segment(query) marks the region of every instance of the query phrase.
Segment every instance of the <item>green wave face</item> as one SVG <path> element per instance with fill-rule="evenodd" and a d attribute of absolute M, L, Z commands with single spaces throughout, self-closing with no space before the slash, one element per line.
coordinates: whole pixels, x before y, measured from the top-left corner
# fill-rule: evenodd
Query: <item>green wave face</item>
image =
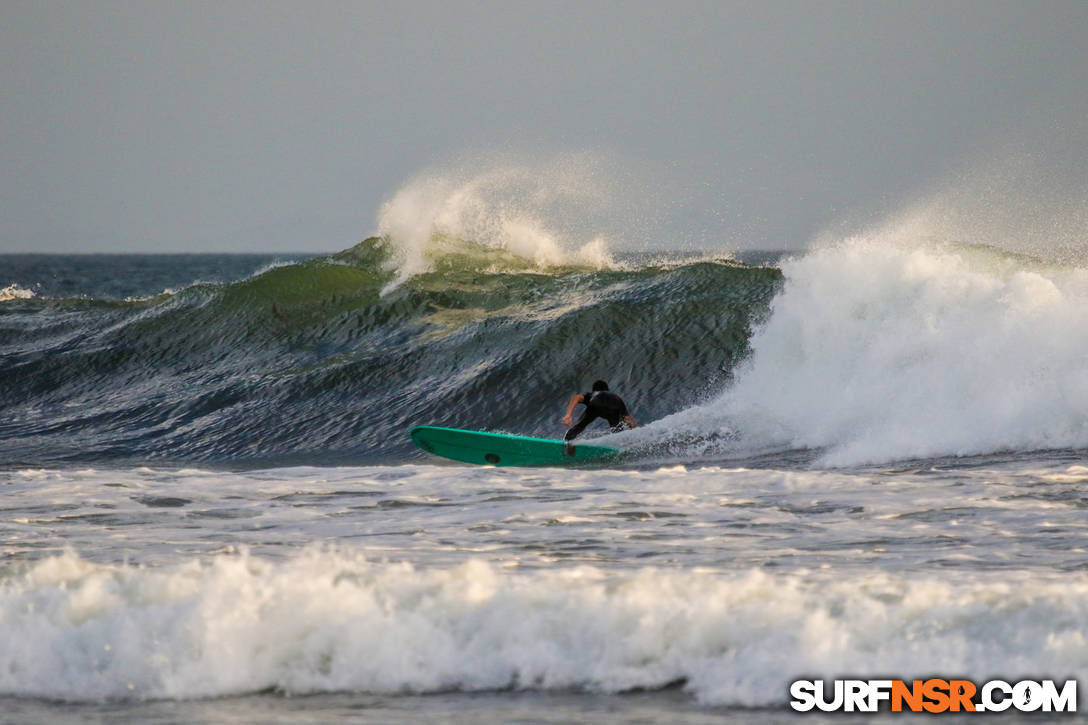
<path fill-rule="evenodd" d="M 395 283 L 394 254 L 385 240 L 374 237 L 335 255 L 277 267 L 237 283 L 193 286 L 176 293 L 130 302 L 38 298 L 0 303 L 0 404 L 9 415 L 0 426 L 0 455 L 8 461 L 135 459 L 242 461 L 388 461 L 420 456 L 406 436 L 411 425 L 430 424 L 559 437 L 565 400 L 597 378 L 607 379 L 644 421 L 675 412 L 722 388 L 745 353 L 753 326 L 763 318 L 782 279 L 778 269 L 714 262 L 604 270 L 576 267 L 537 268 L 512 254 L 454 240 L 440 240 L 444 250 L 428 271 Z"/>

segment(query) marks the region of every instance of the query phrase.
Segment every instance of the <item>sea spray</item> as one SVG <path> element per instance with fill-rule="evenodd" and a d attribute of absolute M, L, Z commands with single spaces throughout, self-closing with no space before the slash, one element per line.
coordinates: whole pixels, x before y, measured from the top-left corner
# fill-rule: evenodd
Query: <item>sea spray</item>
<path fill-rule="evenodd" d="M 597 168 L 601 161 L 585 155 L 565 155 L 544 161 L 497 162 L 493 164 L 426 171 L 410 181 L 380 208 L 378 224 L 379 234 L 389 240 L 392 250 L 389 265 L 397 274 L 387 291 L 414 275 L 434 269 L 435 260 L 443 254 L 442 240 L 468 240 L 494 250 L 504 250 L 538 268 L 577 265 L 600 269 L 614 265 L 601 214 L 612 202 L 612 192 Z"/>
<path fill-rule="evenodd" d="M 765 324 L 752 336 L 752 355 L 737 373 L 735 384 L 713 402 L 663 422 L 663 427 L 677 431 L 711 428 L 735 431 L 750 446 L 822 449 L 824 464 L 844 465 L 921 457 L 1088 446 L 1088 269 L 1046 264 L 984 247 L 882 238 L 860 236 L 815 249 L 782 264 L 785 283 Z"/>

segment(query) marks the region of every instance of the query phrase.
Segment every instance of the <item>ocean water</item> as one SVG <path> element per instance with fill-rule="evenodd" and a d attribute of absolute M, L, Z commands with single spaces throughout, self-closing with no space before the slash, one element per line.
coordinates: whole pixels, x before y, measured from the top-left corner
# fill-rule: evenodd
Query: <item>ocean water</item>
<path fill-rule="evenodd" d="M 469 242 L 464 220 L 413 236 L 401 207 L 383 217 L 382 235 L 330 256 L 0 256 L 0 722 L 793 722 L 831 719 L 790 712 L 788 686 L 795 679 L 855 677 L 1082 680 L 1088 668 L 1088 323 L 1088 269 L 987 248 L 935 241 L 852 237 L 794 254 L 611 253 L 603 239 L 564 247 L 514 220 Z M 613 463 L 577 468 L 503 469 L 465 466 L 428 457 L 407 439 L 411 425 L 433 424 L 559 437 L 566 399 L 600 376 L 609 380 L 644 426 L 604 439 L 624 453 Z"/>

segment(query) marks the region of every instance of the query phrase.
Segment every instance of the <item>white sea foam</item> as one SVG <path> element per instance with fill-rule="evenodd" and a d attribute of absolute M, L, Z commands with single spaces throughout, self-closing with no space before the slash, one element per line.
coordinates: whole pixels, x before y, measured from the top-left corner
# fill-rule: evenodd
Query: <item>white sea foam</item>
<path fill-rule="evenodd" d="M 0 302 L 18 299 L 30 299 L 35 297 L 36 293 L 32 290 L 26 289 L 15 283 L 13 283 L 5 287 L 0 289 Z"/>
<path fill-rule="evenodd" d="M 613 264 L 606 237 L 598 230 L 587 230 L 595 213 L 609 205 L 609 191 L 592 158 L 579 155 L 566 155 L 543 162 L 504 162 L 461 169 L 444 169 L 425 172 L 407 183 L 379 211 L 379 234 L 391 240 L 396 277 L 393 286 L 416 274 L 429 271 L 442 252 L 441 238 L 464 240 L 511 253 L 542 269 L 562 265 L 581 265 L 600 268 Z"/>
<path fill-rule="evenodd" d="M 73 700 L 207 697 L 279 689 L 292 693 L 347 691 L 386 693 L 497 689 L 584 689 L 607 692 L 660 687 L 681 678 L 702 703 L 757 705 L 783 704 L 792 678 L 879 672 L 907 677 L 952 673 L 977 679 L 1083 675 L 1088 665 L 1085 643 L 1088 614 L 1088 576 L 981 579 L 915 576 L 737 573 L 682 569 L 609 572 L 590 567 L 524 572 L 506 571 L 476 560 L 450 568 L 417 569 L 407 564 L 375 563 L 345 552 L 311 549 L 276 562 L 240 553 L 158 569 L 94 565 L 71 553 L 45 559 L 0 585 L 0 693 Z"/>
<path fill-rule="evenodd" d="M 823 463 L 843 465 L 918 457 L 1088 446 L 1088 269 L 1043 264 L 981 247 L 915 242 L 913 230 L 899 236 L 870 235 L 819 248 L 782 264 L 785 282 L 766 323 L 753 335 L 751 360 L 738 371 L 735 385 L 712 403 L 667 419 L 663 425 L 679 430 L 707 428 L 737 431 L 747 445 L 826 449 Z"/>

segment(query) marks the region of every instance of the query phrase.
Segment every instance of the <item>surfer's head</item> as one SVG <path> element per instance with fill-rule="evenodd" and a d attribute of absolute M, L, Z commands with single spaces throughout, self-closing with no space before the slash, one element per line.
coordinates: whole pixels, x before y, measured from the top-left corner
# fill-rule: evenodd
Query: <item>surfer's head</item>
<path fill-rule="evenodd" d="M 597 380 L 593 383 L 592 388 L 592 392 L 602 391 L 606 391 L 609 389 L 608 385 L 605 381 L 601 380 Z"/>

